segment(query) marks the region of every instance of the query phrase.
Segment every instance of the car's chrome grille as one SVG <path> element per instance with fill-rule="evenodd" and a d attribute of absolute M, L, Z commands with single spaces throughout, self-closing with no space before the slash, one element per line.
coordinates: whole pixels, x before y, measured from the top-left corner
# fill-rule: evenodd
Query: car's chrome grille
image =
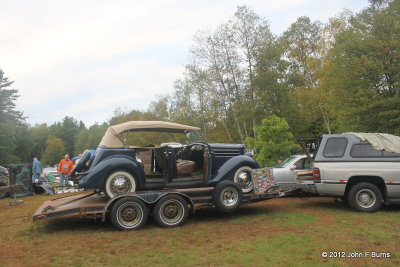
<path fill-rule="evenodd" d="M 236 150 L 228 149 L 217 149 L 219 150 L 214 150 L 214 155 L 217 157 L 233 157 L 238 156 L 240 155 L 240 151 Z"/>

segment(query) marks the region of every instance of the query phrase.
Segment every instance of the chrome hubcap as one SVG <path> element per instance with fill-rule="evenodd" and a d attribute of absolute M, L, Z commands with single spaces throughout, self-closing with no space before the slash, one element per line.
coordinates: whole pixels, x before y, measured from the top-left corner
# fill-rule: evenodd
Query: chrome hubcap
<path fill-rule="evenodd" d="M 226 206 L 231 206 L 235 205 L 238 201 L 238 192 L 232 187 L 227 187 L 221 192 L 220 197 L 220 199 L 222 203 Z"/>
<path fill-rule="evenodd" d="M 242 171 L 244 172 L 240 172 L 237 177 L 237 182 L 241 187 L 246 189 L 247 188 L 252 185 L 251 177 L 250 173 L 246 171 Z"/>
<path fill-rule="evenodd" d="M 110 188 L 113 194 L 115 195 L 123 193 L 130 192 L 132 185 L 130 181 L 127 177 L 123 176 L 117 176 L 112 179 Z"/>
<path fill-rule="evenodd" d="M 358 192 L 356 196 L 356 200 L 358 205 L 364 208 L 368 208 L 372 207 L 375 203 L 376 201 L 376 197 L 374 193 L 371 190 L 367 189 L 363 189 Z"/>

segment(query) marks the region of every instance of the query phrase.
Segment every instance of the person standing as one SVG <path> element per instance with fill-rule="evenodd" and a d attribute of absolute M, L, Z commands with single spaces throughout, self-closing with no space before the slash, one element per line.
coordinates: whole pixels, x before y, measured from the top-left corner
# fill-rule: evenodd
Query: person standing
<path fill-rule="evenodd" d="M 66 176 L 72 171 L 73 166 L 73 162 L 69 159 L 69 155 L 67 153 L 62 160 L 61 158 L 61 160 L 58 165 L 58 171 L 60 174 L 60 186 L 63 186 L 65 181 Z"/>
<path fill-rule="evenodd" d="M 41 176 L 42 170 L 42 165 L 40 161 L 35 157 L 34 159 L 33 157 L 32 172 L 32 183 L 35 183 L 42 184 Z M 37 181 L 36 180 L 37 178 Z"/>

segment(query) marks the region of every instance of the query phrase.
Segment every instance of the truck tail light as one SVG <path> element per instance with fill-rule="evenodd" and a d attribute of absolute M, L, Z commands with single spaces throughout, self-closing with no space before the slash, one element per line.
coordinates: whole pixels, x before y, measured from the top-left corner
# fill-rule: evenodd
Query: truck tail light
<path fill-rule="evenodd" d="M 320 181 L 321 179 L 320 175 L 320 171 L 319 168 L 313 168 L 313 180 L 317 180 Z"/>

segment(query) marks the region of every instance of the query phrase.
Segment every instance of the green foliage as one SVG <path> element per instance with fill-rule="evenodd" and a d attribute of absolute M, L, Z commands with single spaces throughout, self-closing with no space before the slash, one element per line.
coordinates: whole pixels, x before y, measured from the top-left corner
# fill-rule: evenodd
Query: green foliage
<path fill-rule="evenodd" d="M 40 157 L 44 154 L 46 146 L 46 142 L 48 137 L 50 133 L 50 130 L 47 124 L 40 124 L 30 128 L 29 132 L 30 132 L 33 144 L 31 150 L 31 157 Z"/>
<path fill-rule="evenodd" d="M 66 152 L 66 148 L 63 141 L 62 140 L 51 135 L 47 138 L 46 144 L 46 148 L 42 159 L 44 165 L 52 166 L 58 163 L 63 157 Z"/>
<path fill-rule="evenodd" d="M 19 162 L 25 158 L 21 158 L 16 154 L 22 155 L 16 150 L 18 146 L 18 140 L 21 140 L 19 134 L 22 130 L 26 128 L 25 122 L 22 113 L 14 109 L 16 107 L 15 103 L 18 97 L 18 90 L 9 88 L 13 83 L 13 81 L 9 81 L 8 78 L 4 77 L 4 73 L 0 68 L 0 138 L 0 164 L 5 165 L 14 162 Z"/>
<path fill-rule="evenodd" d="M 103 123 L 102 125 L 97 124 L 95 124 L 89 127 L 89 129 L 83 128 L 79 131 L 74 140 L 75 142 L 75 154 L 73 155 L 77 155 L 83 152 L 84 150 L 89 149 L 96 149 L 100 142 L 109 125 L 107 123 Z"/>
<path fill-rule="evenodd" d="M 285 119 L 280 118 L 274 115 L 262 120 L 262 124 L 254 128 L 257 138 L 247 138 L 246 143 L 247 147 L 256 151 L 256 159 L 261 166 L 271 166 L 275 164 L 280 160 L 282 160 L 300 149 L 300 148 L 294 141 L 288 124 Z"/>
<path fill-rule="evenodd" d="M 333 93 L 332 107 L 337 110 L 339 129 L 343 131 L 363 131 L 396 133 L 400 127 L 400 63 L 398 59 L 400 55 L 400 1 L 371 1 L 371 6 L 352 18 L 348 29 L 337 35 L 335 46 L 330 50 L 329 63 L 325 66 L 324 81 L 324 86 Z"/>

